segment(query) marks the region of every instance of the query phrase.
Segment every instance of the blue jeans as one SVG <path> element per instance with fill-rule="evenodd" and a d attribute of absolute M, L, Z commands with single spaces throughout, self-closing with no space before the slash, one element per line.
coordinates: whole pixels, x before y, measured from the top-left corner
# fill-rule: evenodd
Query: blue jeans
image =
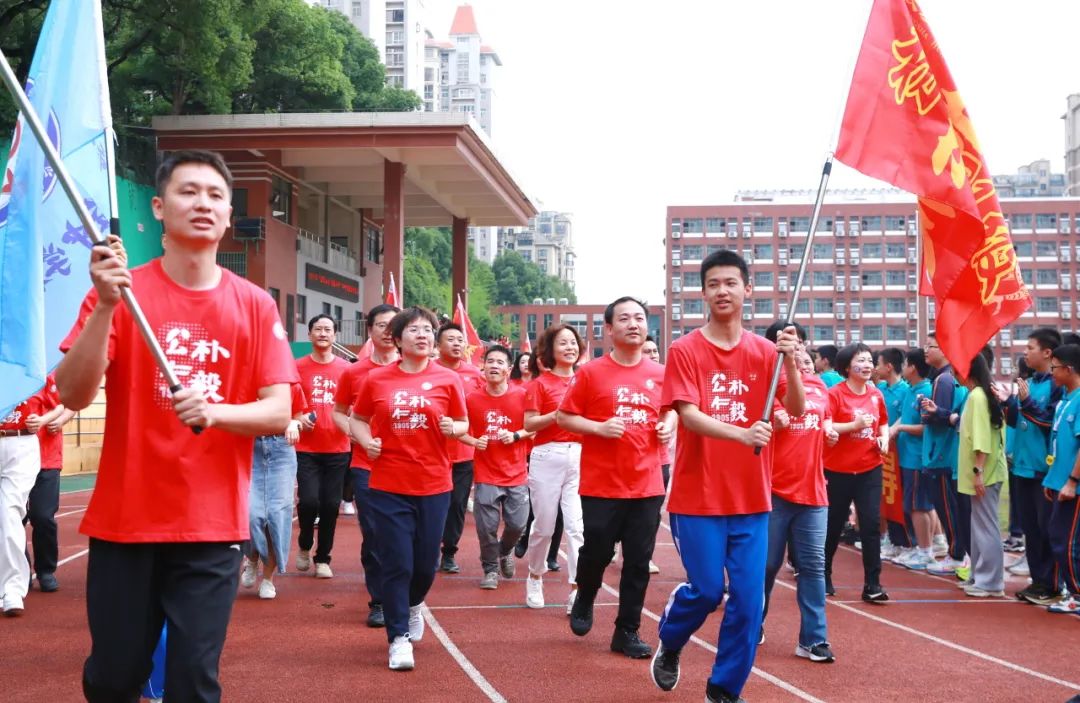
<path fill-rule="evenodd" d="M 740 694 L 752 670 L 763 615 L 764 599 L 765 554 L 768 544 L 768 513 L 722 516 L 670 515 L 671 530 L 689 581 L 680 585 L 672 593 L 660 622 L 659 637 L 666 649 L 681 649 L 723 600 L 726 570 L 729 586 L 729 598 L 726 604 L 718 638 L 717 651 L 709 682 L 736 696 Z"/>
<path fill-rule="evenodd" d="M 782 566 L 786 546 L 790 544 L 794 563 L 798 564 L 797 599 L 801 615 L 799 644 L 807 648 L 827 641 L 826 617 L 825 612 L 824 549 L 827 515 L 827 507 L 803 505 L 787 501 L 774 494 L 772 498 L 772 511 L 769 516 L 769 540 L 765 574 L 765 614 L 767 615 L 769 602 L 776 575 Z"/>
<path fill-rule="evenodd" d="M 262 559 L 265 564 L 273 555 L 277 573 L 285 573 L 291 541 L 293 504 L 293 489 L 297 471 L 297 456 L 293 447 L 288 445 L 283 435 L 257 437 L 255 441 L 249 501 L 250 559 Z"/>

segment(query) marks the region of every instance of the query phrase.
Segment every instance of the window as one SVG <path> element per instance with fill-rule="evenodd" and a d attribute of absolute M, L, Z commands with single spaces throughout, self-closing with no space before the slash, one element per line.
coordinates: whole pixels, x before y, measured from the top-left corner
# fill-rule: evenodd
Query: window
<path fill-rule="evenodd" d="M 340 329 L 343 315 L 343 310 L 342 306 L 338 305 L 333 305 L 333 319 L 339 324 L 337 325 Z"/>
<path fill-rule="evenodd" d="M 545 313 L 543 317 L 544 330 L 550 327 L 554 324 L 554 313 Z"/>
<path fill-rule="evenodd" d="M 903 298 L 886 298 L 885 300 L 887 313 L 903 313 L 907 311 L 906 300 Z"/>
<path fill-rule="evenodd" d="M 1036 214 L 1036 229 L 1056 229 L 1057 225 L 1057 216 L 1054 214 Z"/>
<path fill-rule="evenodd" d="M 813 259 L 829 259 L 833 257 L 834 248 L 832 244 L 816 243 L 813 246 Z"/>
<path fill-rule="evenodd" d="M 862 310 L 868 314 L 880 314 L 883 310 L 883 305 L 882 298 L 864 298 L 862 301 Z"/>
<path fill-rule="evenodd" d="M 696 218 L 694 219 L 685 219 L 683 222 L 683 231 L 687 233 L 702 233 L 704 230 L 704 220 L 700 218 Z"/>
<path fill-rule="evenodd" d="M 886 341 L 891 342 L 904 342 L 906 338 L 907 326 L 905 325 L 888 325 L 886 329 Z"/>
<path fill-rule="evenodd" d="M 1037 269 L 1035 272 L 1035 283 L 1038 285 L 1053 285 L 1058 283 L 1058 269 Z M 1031 280 L 1030 276 L 1025 275 L 1023 280 L 1028 281 Z"/>
<path fill-rule="evenodd" d="M 469 70 L 469 55 L 466 53 L 459 53 L 457 59 L 457 72 L 459 81 L 463 82 L 467 81 Z"/>
<path fill-rule="evenodd" d="M 790 231 L 795 232 L 808 233 L 810 225 L 810 217 L 791 217 L 789 220 L 790 226 Z"/>
<path fill-rule="evenodd" d="M 296 317 L 298 322 L 305 323 L 308 318 L 307 313 L 307 299 L 306 295 L 296 295 Z"/>
<path fill-rule="evenodd" d="M 904 230 L 906 225 L 907 218 L 903 216 L 885 216 L 885 230 L 889 231 L 900 230 Z M 876 338 L 880 340 L 880 337 Z"/>
<path fill-rule="evenodd" d="M 351 9 L 352 17 L 355 19 L 362 17 L 362 6 L 359 2 L 355 2 Z"/>
<path fill-rule="evenodd" d="M 1036 244 L 1036 256 L 1041 257 L 1057 257 L 1057 243 L 1053 241 L 1038 241 Z"/>
<path fill-rule="evenodd" d="M 1032 215 L 1028 214 L 1010 214 L 1008 217 L 1009 226 L 1011 231 L 1022 230 L 1028 230 L 1032 229 Z"/>
<path fill-rule="evenodd" d="M 861 281 L 864 286 L 881 286 L 883 283 L 882 271 L 871 271 L 862 274 Z"/>
<path fill-rule="evenodd" d="M 248 190 L 245 188 L 233 188 L 232 198 L 233 217 L 248 217 Z"/>
<path fill-rule="evenodd" d="M 812 285 L 817 286 L 832 286 L 834 283 L 834 275 L 832 271 L 813 271 Z"/>
<path fill-rule="evenodd" d="M 880 244 L 866 243 L 862 245 L 862 256 L 865 258 L 881 258 L 882 254 L 882 245 Z"/>
<path fill-rule="evenodd" d="M 537 314 L 528 314 L 526 324 L 527 328 L 527 332 L 530 337 L 535 337 L 537 330 Z"/>
<path fill-rule="evenodd" d="M 886 279 L 885 281 L 886 285 L 904 285 L 906 281 L 906 272 L 902 270 L 895 270 L 891 269 L 886 271 Z"/>
<path fill-rule="evenodd" d="M 870 216 L 868 217 L 863 217 L 861 221 L 863 231 L 869 231 L 878 232 L 882 231 L 882 217 L 878 216 Z"/>
<path fill-rule="evenodd" d="M 890 258 L 903 259 L 907 254 L 907 247 L 903 244 L 886 244 L 886 258 Z"/>
<path fill-rule="evenodd" d="M 862 328 L 862 336 L 864 340 L 883 340 L 883 329 L 882 325 L 864 325 Z"/>
<path fill-rule="evenodd" d="M 1057 314 L 1059 306 L 1057 298 L 1040 296 L 1036 298 L 1037 310 L 1040 313 L 1046 313 Z"/>
<path fill-rule="evenodd" d="M 753 311 L 757 314 L 773 314 L 773 300 L 770 298 L 759 298 L 753 300 Z"/>
<path fill-rule="evenodd" d="M 810 310 L 810 304 L 808 299 L 804 298 L 799 300 L 796 309 L 796 314 L 809 314 Z"/>
<path fill-rule="evenodd" d="M 773 272 L 769 271 L 755 271 L 753 275 L 753 285 L 756 287 L 771 287 L 773 284 Z"/>
<path fill-rule="evenodd" d="M 833 300 L 830 298 L 815 298 L 813 301 L 813 312 L 816 314 L 832 314 L 834 310 Z"/>
<path fill-rule="evenodd" d="M 1032 243 L 1028 241 L 1023 242 L 1014 242 L 1014 250 L 1017 257 L 1031 257 L 1033 252 Z"/>
<path fill-rule="evenodd" d="M 693 298 L 684 301 L 683 308 L 684 313 L 689 314 L 704 314 L 704 306 L 702 298 Z"/>
<path fill-rule="evenodd" d="M 603 325 L 602 321 L 600 322 L 594 322 L 592 330 L 592 338 L 596 340 L 601 340 L 603 336 Z"/>
<path fill-rule="evenodd" d="M 769 217 L 755 217 L 752 221 L 754 232 L 772 232 L 773 228 L 773 218 Z"/>
<path fill-rule="evenodd" d="M 399 50 L 386 50 L 386 66 L 391 67 L 399 67 L 404 65 L 404 52 Z"/>
<path fill-rule="evenodd" d="M 818 225 L 817 232 L 831 232 L 833 229 L 833 218 L 820 218 L 818 221 Z"/>
<path fill-rule="evenodd" d="M 813 325 L 813 340 L 816 342 L 823 342 L 832 341 L 834 337 L 834 327 L 830 325 Z"/>
<path fill-rule="evenodd" d="M 791 259 L 801 260 L 805 251 L 805 244 L 793 244 L 789 246 L 789 251 Z"/>
<path fill-rule="evenodd" d="M 394 9 L 392 10 L 387 10 L 387 22 L 392 23 L 404 23 L 404 9 Z"/>
<path fill-rule="evenodd" d="M 758 244 L 753 246 L 753 255 L 755 259 L 772 259 L 773 255 L 773 246 L 770 244 Z"/>
<path fill-rule="evenodd" d="M 280 290 L 277 288 L 271 287 L 267 289 L 270 296 L 274 301 L 276 307 L 280 308 Z"/>
<path fill-rule="evenodd" d="M 1034 327 L 1031 325 L 1015 325 L 1012 329 L 1012 338 L 1019 340 L 1025 340 L 1032 334 Z"/>
<path fill-rule="evenodd" d="M 683 286 L 689 288 L 700 288 L 701 286 L 700 272 L 683 272 Z"/>
<path fill-rule="evenodd" d="M 703 259 L 704 253 L 704 248 L 700 245 L 688 245 L 683 248 L 683 260 L 699 260 Z"/>
<path fill-rule="evenodd" d="M 705 223 L 705 228 L 707 232 L 714 233 L 724 232 L 725 222 L 724 218 L 706 218 Z"/>
<path fill-rule="evenodd" d="M 368 261 L 378 264 L 381 260 L 382 248 L 382 233 L 377 227 L 368 227 L 366 231 L 365 252 L 365 256 Z"/>
<path fill-rule="evenodd" d="M 291 204 L 292 187 L 290 182 L 275 175 L 272 180 L 271 193 L 271 207 L 272 217 L 287 224 L 291 224 L 291 213 L 292 209 Z"/>
<path fill-rule="evenodd" d="M 331 315 L 332 317 L 332 305 L 328 302 L 322 302 L 322 314 Z"/>

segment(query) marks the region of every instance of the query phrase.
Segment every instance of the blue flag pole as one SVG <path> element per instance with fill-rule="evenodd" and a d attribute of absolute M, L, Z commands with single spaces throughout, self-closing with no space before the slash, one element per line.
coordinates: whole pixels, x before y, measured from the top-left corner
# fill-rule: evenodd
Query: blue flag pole
<path fill-rule="evenodd" d="M 49 138 L 36 112 L 19 83 L 5 55 L 0 50 L 0 76 L 51 166 L 87 234 L 95 246 L 105 246 L 106 242 L 99 232 L 94 220 L 68 171 Z M 131 313 L 142 336 L 173 393 L 183 388 L 170 366 L 143 312 L 130 288 L 121 287 L 122 298 Z M 197 434 L 202 428 L 192 427 Z M 115 200 L 115 188 L 113 188 L 113 196 Z"/>

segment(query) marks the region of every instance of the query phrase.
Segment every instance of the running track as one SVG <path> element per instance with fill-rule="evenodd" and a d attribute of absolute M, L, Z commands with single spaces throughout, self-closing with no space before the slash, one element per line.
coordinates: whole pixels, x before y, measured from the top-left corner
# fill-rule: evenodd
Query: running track
<path fill-rule="evenodd" d="M 235 607 L 220 671 L 227 701 L 369 700 L 452 701 L 701 701 L 721 613 L 714 614 L 684 651 L 682 681 L 674 692 L 663 694 L 650 683 L 647 661 L 633 661 L 607 651 L 619 568 L 608 567 L 607 590 L 599 595 L 594 629 L 585 639 L 571 635 L 565 614 L 565 570 L 544 579 L 549 607 L 539 612 L 524 608 L 523 562 L 519 562 L 519 577 L 490 592 L 479 590 L 478 546 L 470 521 L 458 556 L 464 572 L 455 576 L 440 575 L 428 599 L 428 632 L 416 648 L 417 670 L 407 674 L 387 670 L 385 631 L 365 629 L 366 601 L 359 564 L 359 531 L 354 517 L 340 516 L 332 580 L 320 581 L 293 571 L 277 579 L 278 599 L 260 602 L 253 591 L 242 590 Z M 759 650 L 755 671 L 742 695 L 749 701 L 924 701 L 1001 701 L 1062 702 L 1080 690 L 1080 617 L 1050 613 L 1012 600 L 978 601 L 964 597 L 951 581 L 886 565 L 883 582 L 894 601 L 886 605 L 862 604 L 860 554 L 845 548 L 837 557 L 837 597 L 828 605 L 829 631 L 839 661 L 831 665 L 813 664 L 793 656 L 798 624 L 792 580 L 786 570 L 776 588 L 765 643 Z M 60 511 L 60 591 L 49 595 L 32 590 L 22 618 L 0 618 L 5 702 L 81 701 L 80 672 L 89 645 L 84 602 L 86 539 L 76 531 L 89 491 L 64 493 Z M 682 573 L 669 531 L 660 529 L 655 559 L 663 571 L 651 581 L 642 628 L 643 638 L 655 645 L 657 616 Z M 1013 576 L 1008 587 L 1010 593 L 1023 584 Z"/>

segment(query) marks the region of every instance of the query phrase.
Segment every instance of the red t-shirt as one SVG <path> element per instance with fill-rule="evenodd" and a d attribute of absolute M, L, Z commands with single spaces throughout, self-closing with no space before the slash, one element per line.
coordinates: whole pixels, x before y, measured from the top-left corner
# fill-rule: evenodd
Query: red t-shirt
<path fill-rule="evenodd" d="M 873 426 L 851 433 L 839 434 L 839 440 L 834 446 L 824 448 L 824 466 L 831 471 L 855 474 L 869 471 L 883 463 L 876 440 L 880 433 L 880 428 L 888 425 L 887 411 L 882 393 L 869 383 L 863 395 L 856 395 L 844 381 L 829 389 L 830 410 L 834 424 L 849 423 L 859 417 L 867 415 L 875 419 Z"/>
<path fill-rule="evenodd" d="M 372 361 L 370 356 L 349 365 L 339 380 L 336 397 L 335 404 L 344 406 L 350 411 L 355 406 L 363 379 L 371 370 L 379 368 L 383 366 Z M 367 455 L 366 451 L 357 444 L 352 443 L 350 467 L 365 470 L 370 470 L 371 462 Z"/>
<path fill-rule="evenodd" d="M 64 436 L 63 429 L 53 435 L 49 433 L 47 427 L 43 426 L 38 433 L 42 469 L 63 469 L 63 454 Z M 49 375 L 46 380 L 46 385 L 39 394 L 42 398 L 43 402 L 42 412 L 49 412 L 59 405 L 59 397 L 53 376 Z"/>
<path fill-rule="evenodd" d="M 293 383 L 290 385 L 291 397 L 291 408 L 290 417 L 294 418 L 299 415 L 311 412 L 311 408 L 308 402 L 301 383 Z"/>
<path fill-rule="evenodd" d="M 372 370 L 363 379 L 353 411 L 359 417 L 368 418 L 373 436 L 382 440 L 382 453 L 372 464 L 369 488 L 398 494 L 422 496 L 434 495 L 452 490 L 451 464 L 445 436 L 439 430 L 439 420 L 444 416 L 455 418 L 467 418 L 463 388 L 458 374 L 431 361 L 421 373 L 407 373 L 401 370 L 400 363 Z"/>
<path fill-rule="evenodd" d="M 526 411 L 535 411 L 542 416 L 557 410 L 570 385 L 571 377 L 560 377 L 549 371 L 544 371 L 526 387 Z M 539 446 L 552 442 L 581 442 L 581 436 L 567 431 L 561 428 L 554 422 L 534 435 L 534 446 Z"/>
<path fill-rule="evenodd" d="M 791 418 L 789 428 L 773 431 L 774 452 L 772 480 L 772 493 L 792 503 L 813 506 L 828 506 L 828 501 L 822 465 L 822 455 L 824 443 L 823 422 L 830 417 L 828 390 L 818 376 L 803 374 L 802 379 L 805 391 L 806 409 L 802 416 Z M 786 374 L 782 374 L 776 397 L 781 400 L 786 393 L 787 383 Z M 783 408 L 778 400 L 775 407 Z"/>
<path fill-rule="evenodd" d="M 518 486 L 527 484 L 527 459 L 528 444 L 525 439 L 507 445 L 498 440 L 499 430 L 504 429 L 510 432 L 522 431 L 525 405 L 525 390 L 520 387 L 511 387 L 501 396 L 490 396 L 485 384 L 484 388 L 473 391 L 466 396 L 469 422 L 469 434 L 475 438 L 488 437 L 488 448 L 483 451 L 476 450 L 474 464 L 474 482 L 498 486 Z"/>
<path fill-rule="evenodd" d="M 468 362 L 462 361 L 456 369 L 448 369 L 456 372 L 460 376 L 466 397 L 473 392 L 486 387 L 486 382 L 480 369 Z M 474 448 L 464 444 L 455 438 L 447 440 L 447 449 L 452 464 L 474 460 Z"/>
<path fill-rule="evenodd" d="M 664 490 L 660 459 L 662 448 L 656 436 L 664 371 L 662 366 L 648 359 L 642 359 L 636 366 L 622 366 L 607 355 L 579 369 L 560 405 L 560 410 L 600 423 L 616 416 L 623 418 L 627 428 L 620 439 L 610 439 L 591 434 L 582 436 L 581 468 L 579 495 L 606 498 L 640 498 L 663 495 Z"/>
<path fill-rule="evenodd" d="M 211 427 L 196 436 L 176 418 L 167 385 L 125 304 L 115 307 L 108 344 L 109 365 L 105 377 L 108 403 L 102 452 L 96 485 L 80 529 L 87 536 L 118 542 L 164 542 L 235 541 L 248 539 L 248 503 L 254 439 Z M 198 291 L 184 289 L 166 276 L 158 259 L 132 270 L 133 290 L 169 362 L 183 386 L 200 388 L 212 403 L 246 404 L 258 400 L 259 388 L 299 381 L 276 304 L 265 291 L 223 269 L 216 288 Z M 60 349 L 67 352 L 81 331 L 98 298 L 93 289 L 84 299 L 79 317 Z"/>
<path fill-rule="evenodd" d="M 46 385 L 36 393 L 20 403 L 5 417 L 0 422 L 0 430 L 26 430 L 26 420 L 29 415 L 42 415 L 56 404 L 50 400 L 49 387 L 56 388 L 50 376 L 46 381 Z"/>
<path fill-rule="evenodd" d="M 778 359 L 775 345 L 755 334 L 745 331 L 737 345 L 732 350 L 723 350 L 711 343 L 699 329 L 674 341 L 669 350 L 663 385 L 662 408 L 674 407 L 677 400 L 693 404 L 701 411 L 720 421 L 745 428 L 762 418 L 772 371 Z M 699 435 L 683 426 L 679 432 L 668 508 L 669 512 L 692 515 L 735 515 L 765 512 L 771 509 L 770 482 L 772 463 L 772 446 L 765 446 L 760 454 L 755 455 L 754 448 L 732 440 L 720 440 Z"/>
<path fill-rule="evenodd" d="M 339 430 L 333 419 L 333 409 L 340 379 L 343 374 L 350 366 L 349 362 L 336 356 L 328 363 L 320 363 L 307 354 L 296 362 L 304 392 L 312 412 L 316 413 L 315 426 L 311 431 L 301 430 L 300 438 L 296 446 L 296 451 L 312 453 L 341 453 L 350 451 L 349 438 Z"/>

